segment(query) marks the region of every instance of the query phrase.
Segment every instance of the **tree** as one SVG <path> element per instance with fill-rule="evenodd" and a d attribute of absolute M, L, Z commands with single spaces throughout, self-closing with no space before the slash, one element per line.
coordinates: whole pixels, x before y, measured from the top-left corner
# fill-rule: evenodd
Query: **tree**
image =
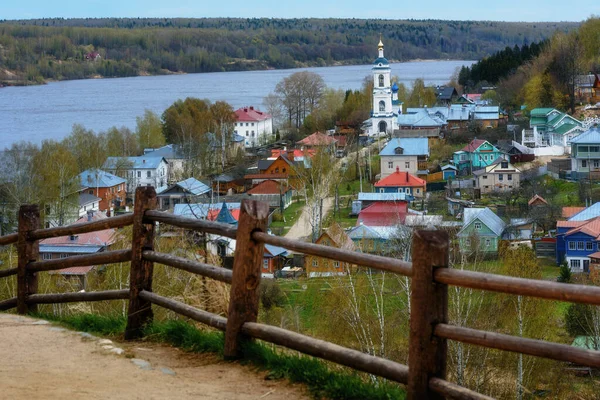
<path fill-rule="evenodd" d="M 414 81 L 412 90 L 410 94 L 406 103 L 406 107 L 416 107 L 433 106 L 436 101 L 436 97 L 434 89 L 430 87 L 426 87 L 423 80 L 419 78 Z"/>
<path fill-rule="evenodd" d="M 553 39 L 551 48 L 552 60 L 549 70 L 562 92 L 568 94 L 569 103 L 569 107 L 572 114 L 575 113 L 575 91 L 577 83 L 577 77 L 584 72 L 583 55 L 583 49 L 578 34 L 576 32 L 569 34 L 558 33 Z"/>
<path fill-rule="evenodd" d="M 33 159 L 34 184 L 38 193 L 39 202 L 47 224 L 60 226 L 73 222 L 77 219 L 79 206 L 78 195 L 80 184 L 78 177 L 79 172 L 76 159 L 65 145 L 54 141 L 44 141 L 39 152 L 36 153 Z"/>
<path fill-rule="evenodd" d="M 65 138 L 63 143 L 75 158 L 77 167 L 80 172 L 92 168 L 100 168 L 105 160 L 106 158 L 105 148 L 101 145 L 101 140 L 92 130 L 88 130 L 83 126 L 78 124 L 74 124 L 70 135 Z"/>
<path fill-rule="evenodd" d="M 139 149 L 154 148 L 158 148 L 165 145 L 165 138 L 162 131 L 162 127 L 160 119 L 157 114 L 156 114 L 150 110 L 146 109 L 143 116 L 136 117 L 136 135 Z"/>
<path fill-rule="evenodd" d="M 315 73 L 307 71 L 301 71 L 293 74 L 285 78 L 276 85 L 275 92 L 279 97 L 282 105 L 286 112 L 289 126 L 299 129 L 306 116 L 313 112 L 318 105 L 322 97 L 325 85 L 323 78 L 319 75 Z"/>

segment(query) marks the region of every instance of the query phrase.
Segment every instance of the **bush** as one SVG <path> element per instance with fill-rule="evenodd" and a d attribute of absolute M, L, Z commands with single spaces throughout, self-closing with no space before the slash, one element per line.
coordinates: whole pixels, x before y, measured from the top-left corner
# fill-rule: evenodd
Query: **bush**
<path fill-rule="evenodd" d="M 259 291 L 259 296 L 262 307 L 266 310 L 269 310 L 274 307 L 282 307 L 285 303 L 285 295 L 279 285 L 274 280 L 268 279 L 261 280 Z"/>
<path fill-rule="evenodd" d="M 570 305 L 565 316 L 565 327 L 570 336 L 588 336 L 593 330 L 590 324 L 592 320 L 592 312 L 593 314 L 592 306 L 588 305 L 575 303 Z"/>
<path fill-rule="evenodd" d="M 557 279 L 558 282 L 566 283 L 570 283 L 572 278 L 572 274 L 570 268 L 567 263 L 566 261 L 561 264 L 560 269 L 560 274 L 558 278 Z"/>

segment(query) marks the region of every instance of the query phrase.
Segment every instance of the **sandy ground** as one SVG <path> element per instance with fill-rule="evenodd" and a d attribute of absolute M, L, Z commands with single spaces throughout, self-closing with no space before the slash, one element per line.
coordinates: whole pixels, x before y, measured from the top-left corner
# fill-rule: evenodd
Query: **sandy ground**
<path fill-rule="evenodd" d="M 285 236 L 287 238 L 292 239 L 303 240 L 310 236 L 312 233 L 310 222 L 309 208 L 304 207 L 302 213 L 294 225 L 293 225 Z M 324 217 L 326 216 L 333 206 L 334 199 L 331 197 L 323 199 L 323 208 L 322 212 Z"/>
<path fill-rule="evenodd" d="M 285 381 L 264 380 L 266 373 L 257 372 L 249 367 L 223 361 L 212 355 L 187 353 L 168 346 L 136 342 L 118 343 L 103 343 L 96 337 L 56 327 L 44 321 L 7 314 L 0 314 L 0 398 L 5 399 L 212 399 L 259 399 L 274 400 L 309 399 L 305 388 Z M 123 354 L 117 355 L 102 347 L 114 346 L 124 350 Z"/>

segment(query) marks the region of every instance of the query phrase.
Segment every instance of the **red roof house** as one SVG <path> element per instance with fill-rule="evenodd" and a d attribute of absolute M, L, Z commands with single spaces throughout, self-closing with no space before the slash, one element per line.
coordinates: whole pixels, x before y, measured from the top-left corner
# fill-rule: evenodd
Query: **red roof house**
<path fill-rule="evenodd" d="M 407 202 L 375 202 L 360 211 L 357 221 L 357 226 L 361 223 L 366 226 L 392 226 L 404 223 L 406 216 L 409 212 Z"/>
<path fill-rule="evenodd" d="M 318 131 L 297 142 L 297 145 L 299 145 L 307 147 L 311 147 L 330 146 L 336 143 L 336 139 L 321 132 Z"/>
<path fill-rule="evenodd" d="M 382 193 L 392 193 L 401 192 L 409 194 L 415 197 L 423 197 L 426 190 L 426 181 L 411 174 L 406 171 L 400 171 L 398 166 L 395 172 L 382 179 L 375 184 L 376 191 Z"/>
<path fill-rule="evenodd" d="M 238 122 L 252 122 L 263 121 L 271 118 L 271 115 L 260 111 L 252 106 L 248 107 L 244 107 L 237 110 L 235 112 Z"/>

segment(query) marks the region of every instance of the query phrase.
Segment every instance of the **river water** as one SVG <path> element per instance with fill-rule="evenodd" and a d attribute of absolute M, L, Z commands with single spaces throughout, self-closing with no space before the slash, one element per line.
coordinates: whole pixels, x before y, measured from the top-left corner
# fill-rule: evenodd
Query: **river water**
<path fill-rule="evenodd" d="M 39 144 L 46 139 L 60 140 L 71 132 L 72 125 L 78 123 L 97 132 L 103 131 L 113 126 L 135 128 L 136 117 L 142 115 L 146 108 L 160 114 L 176 100 L 188 97 L 206 98 L 213 102 L 221 100 L 229 102 L 234 108 L 249 105 L 261 107 L 263 98 L 274 90 L 277 83 L 294 72 L 306 70 L 320 74 L 328 86 L 337 89 L 359 89 L 365 76 L 371 75 L 371 65 L 347 66 L 259 71 L 229 72 L 104 79 L 94 79 L 54 82 L 38 86 L 0 88 L 0 150 L 22 140 L 30 141 Z M 422 78 L 427 85 L 447 83 L 455 70 L 463 65 L 471 65 L 474 61 L 415 61 L 391 64 L 392 74 L 398 77 L 409 88 L 415 79 Z"/>

